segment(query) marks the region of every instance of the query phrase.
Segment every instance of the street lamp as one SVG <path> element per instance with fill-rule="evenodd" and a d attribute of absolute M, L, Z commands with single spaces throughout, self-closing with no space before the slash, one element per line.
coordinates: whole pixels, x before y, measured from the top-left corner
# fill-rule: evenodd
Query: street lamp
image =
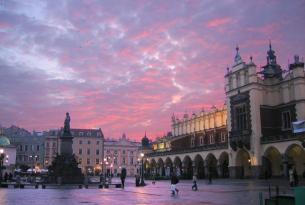
<path fill-rule="evenodd" d="M 144 153 L 142 153 L 140 154 L 141 158 L 141 177 L 140 186 L 145 186 L 144 177 L 144 164 L 143 160 L 144 156 Z"/>
<path fill-rule="evenodd" d="M 0 149 L 0 185 L 2 181 L 2 172 L 4 160 L 5 156 L 4 151 L 3 149 Z"/>

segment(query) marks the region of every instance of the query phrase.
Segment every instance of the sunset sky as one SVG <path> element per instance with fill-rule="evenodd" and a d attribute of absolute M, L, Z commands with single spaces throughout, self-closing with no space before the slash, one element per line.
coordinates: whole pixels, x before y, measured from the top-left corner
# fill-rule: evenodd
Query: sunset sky
<path fill-rule="evenodd" d="M 71 112 L 71 128 L 102 128 L 105 137 L 119 138 L 124 131 L 128 137 L 134 139 L 142 138 L 146 129 L 149 138 L 153 139 L 169 131 L 171 115 L 175 113 L 180 117 L 185 113 L 199 112 L 203 108 L 208 111 L 213 105 L 223 106 L 225 97 L 224 90 L 224 76 L 227 66 L 232 67 L 235 54 L 235 47 L 239 44 L 241 56 L 246 63 L 251 55 L 258 68 L 266 64 L 266 55 L 269 39 L 277 55 L 278 63 L 286 70 L 288 61 L 292 62 L 294 54 L 299 54 L 301 58 L 305 56 L 305 0 L 236 1 L 232 0 L 217 1 L 213 0 L 191 1 L 163 0 L 157 1 L 133 0 L 127 1 L 59 0 L 39 1 L 21 0 L 17 1 L 0 0 L 0 124 L 7 127 L 13 124 L 30 130 L 46 130 L 62 127 L 66 111 Z"/>

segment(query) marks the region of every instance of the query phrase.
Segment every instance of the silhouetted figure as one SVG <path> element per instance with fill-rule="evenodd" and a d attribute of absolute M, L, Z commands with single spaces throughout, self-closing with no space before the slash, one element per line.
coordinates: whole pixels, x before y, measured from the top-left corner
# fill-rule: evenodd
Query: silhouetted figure
<path fill-rule="evenodd" d="M 125 186 L 126 173 L 126 169 L 124 168 L 122 168 L 120 179 L 121 179 L 122 188 L 126 187 Z"/>
<path fill-rule="evenodd" d="M 171 190 L 173 197 L 176 193 L 178 195 L 179 191 L 180 190 L 176 188 L 176 186 L 179 182 L 179 181 L 178 177 L 174 174 L 172 174 L 171 179 Z"/>
<path fill-rule="evenodd" d="M 294 186 L 298 186 L 299 180 L 298 179 L 298 175 L 295 167 L 293 167 L 293 174 L 294 182 Z"/>
<path fill-rule="evenodd" d="M 8 180 L 11 181 L 12 181 L 13 176 L 12 173 L 9 173 Z"/>
<path fill-rule="evenodd" d="M 4 176 L 4 180 L 6 183 L 8 179 L 8 175 L 7 172 L 5 172 Z"/>
<path fill-rule="evenodd" d="M 197 176 L 195 175 L 193 175 L 193 182 L 192 189 L 193 191 L 197 191 L 198 190 L 197 183 Z"/>

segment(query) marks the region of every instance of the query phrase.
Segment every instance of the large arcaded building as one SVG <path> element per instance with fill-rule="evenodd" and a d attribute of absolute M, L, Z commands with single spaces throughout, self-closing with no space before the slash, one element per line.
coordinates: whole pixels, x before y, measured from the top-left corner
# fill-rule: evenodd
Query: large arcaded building
<path fill-rule="evenodd" d="M 253 177 L 287 176 L 289 168 L 295 165 L 298 175 L 302 175 L 305 171 L 305 152 L 303 147 L 305 138 L 305 79 L 304 62 L 301 62 L 298 56 L 294 56 L 294 62 L 285 70 L 278 64 L 275 52 L 270 44 L 267 53 L 267 62 L 260 73 L 251 56 L 248 64 L 243 61 L 237 48 L 233 66 L 227 69 L 225 80 L 226 108 L 205 113 L 194 114 L 190 117 L 186 115 L 181 119 L 172 118 L 172 130 L 173 136 L 156 142 L 152 153 L 146 154 L 150 161 L 145 166 L 147 171 L 160 175 L 168 175 L 171 171 L 175 171 L 183 175 L 190 176 L 196 172 L 200 177 L 204 177 L 209 173 L 219 176 L 227 176 L 240 178 Z"/>

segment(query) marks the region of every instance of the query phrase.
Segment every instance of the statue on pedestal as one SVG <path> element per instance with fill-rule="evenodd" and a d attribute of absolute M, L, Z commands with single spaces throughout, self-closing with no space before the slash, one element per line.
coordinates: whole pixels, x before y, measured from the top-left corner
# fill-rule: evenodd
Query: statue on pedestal
<path fill-rule="evenodd" d="M 66 114 L 66 118 L 64 122 L 64 125 L 63 136 L 71 136 L 70 127 L 70 121 L 71 119 L 68 112 Z"/>

